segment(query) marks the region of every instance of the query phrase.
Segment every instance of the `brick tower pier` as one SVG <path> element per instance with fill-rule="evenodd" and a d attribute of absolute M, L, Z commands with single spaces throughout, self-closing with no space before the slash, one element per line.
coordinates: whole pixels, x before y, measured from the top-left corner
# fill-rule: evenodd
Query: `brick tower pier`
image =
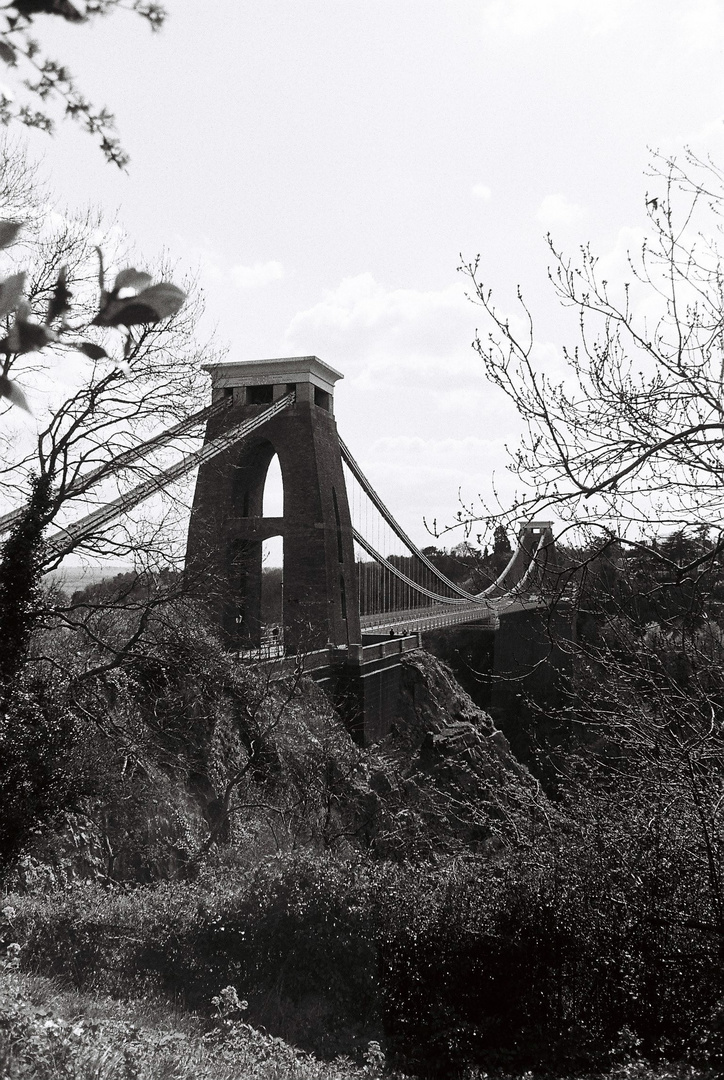
<path fill-rule="evenodd" d="M 253 647 L 261 642 L 262 541 L 280 535 L 283 541 L 283 619 L 286 650 L 300 648 L 305 651 L 329 643 L 346 646 L 361 643 L 354 551 L 348 502 L 333 408 L 334 386 L 342 375 L 314 356 L 209 364 L 213 402 L 227 396 L 231 407 L 207 422 L 207 442 L 238 423 L 258 415 L 293 390 L 296 399 L 246 439 L 199 467 L 188 537 L 186 567 L 190 585 L 210 602 L 231 648 Z M 276 452 L 281 470 L 284 498 L 283 517 L 263 517 L 262 509 L 267 470 Z"/>

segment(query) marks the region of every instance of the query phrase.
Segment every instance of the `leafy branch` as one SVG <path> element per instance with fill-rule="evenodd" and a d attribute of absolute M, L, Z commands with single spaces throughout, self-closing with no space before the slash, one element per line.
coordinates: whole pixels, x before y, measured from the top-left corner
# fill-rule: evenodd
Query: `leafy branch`
<path fill-rule="evenodd" d="M 74 331 L 65 318 L 71 307 L 72 294 L 67 284 L 67 266 L 62 266 L 58 273 L 43 323 L 33 321 L 30 305 L 24 297 L 26 273 L 22 271 L 0 281 L 0 319 L 7 318 L 10 322 L 8 333 L 0 341 L 0 356 L 4 355 L 0 372 L 0 395 L 26 411 L 30 410 L 22 389 L 8 376 L 14 357 L 27 353 L 36 352 L 61 339 L 93 360 L 112 359 L 104 347 L 92 341 L 72 337 Z M 125 329 L 123 361 L 127 361 L 134 343 L 130 327 L 156 323 L 177 313 L 186 300 L 186 294 L 172 283 L 164 282 L 153 284 L 151 274 L 128 267 L 119 272 L 112 287 L 107 290 L 102 252 L 96 248 L 98 254 L 100 298 L 98 309 L 91 325 Z M 0 251 L 15 242 L 23 224 L 11 221 L 0 221 Z"/>
<path fill-rule="evenodd" d="M 116 133 L 114 115 L 104 107 L 98 108 L 81 93 L 73 75 L 65 65 L 45 55 L 39 43 L 31 33 L 35 17 L 41 14 L 58 17 L 75 24 L 85 23 L 98 16 L 105 16 L 117 9 L 129 11 L 144 19 L 154 32 L 160 30 L 166 18 L 166 10 L 159 4 L 142 0 L 74 0 L 12 0 L 0 9 L 0 59 L 11 69 L 26 70 L 28 74 L 20 81 L 31 96 L 28 101 L 18 103 L 7 90 L 0 89 L 0 123 L 7 125 L 14 121 L 53 134 L 56 122 L 46 106 L 55 99 L 64 109 L 65 114 L 79 123 L 98 140 L 105 159 L 123 169 L 128 165 L 129 158 Z"/>

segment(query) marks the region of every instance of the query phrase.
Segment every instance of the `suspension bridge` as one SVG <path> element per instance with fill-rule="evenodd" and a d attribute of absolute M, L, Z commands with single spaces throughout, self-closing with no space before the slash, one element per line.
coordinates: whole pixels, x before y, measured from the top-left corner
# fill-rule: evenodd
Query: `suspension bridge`
<path fill-rule="evenodd" d="M 342 375 L 315 356 L 210 364 L 211 404 L 166 430 L 116 456 L 112 469 L 105 465 L 74 479 L 70 495 L 82 500 L 108 474 L 143 469 L 145 479 L 66 525 L 46 540 L 46 557 L 55 563 L 156 493 L 198 468 L 187 542 L 186 569 L 188 587 L 202 597 L 219 624 L 229 649 L 246 658 L 262 659 L 264 654 L 290 666 L 300 662 L 321 681 L 356 686 L 363 738 L 372 739 L 385 731 L 396 669 L 405 650 L 418 647 L 420 633 L 470 622 L 495 628 L 503 617 L 544 607 L 543 594 L 556 562 L 551 523 L 530 521 L 521 527 L 516 547 L 500 577 L 481 591 L 449 579 L 408 535 L 373 488 L 338 433 L 334 417 L 334 387 Z M 281 536 L 283 547 L 283 601 L 272 639 L 262 613 L 264 541 Z M 263 499 L 269 464 L 277 455 L 283 482 L 283 514 L 277 517 L 263 516 Z M 203 431 L 203 444 L 164 467 L 149 466 L 153 455 Z M 0 533 L 10 530 L 23 513 L 19 510 L 0 517 Z"/>

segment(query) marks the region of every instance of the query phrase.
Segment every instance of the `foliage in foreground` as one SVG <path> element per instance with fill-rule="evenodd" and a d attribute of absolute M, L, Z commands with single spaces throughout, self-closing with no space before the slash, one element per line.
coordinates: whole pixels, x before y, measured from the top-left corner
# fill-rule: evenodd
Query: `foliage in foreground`
<path fill-rule="evenodd" d="M 719 943 L 703 930 L 662 921 L 655 902 L 665 880 L 637 846 L 625 845 L 625 823 L 601 833 L 601 820 L 588 831 L 530 836 L 523 849 L 488 860 L 455 860 L 435 866 L 383 864 L 296 853 L 264 863 L 254 871 L 208 874 L 196 880 L 128 891 L 79 886 L 51 896 L 8 898 L 2 931 L 3 943 L 19 942 L 22 966 L 55 974 L 82 989 L 95 988 L 118 996 L 161 995 L 203 1012 L 222 986 L 233 985 L 248 1002 L 249 1021 L 328 1057 L 341 1053 L 361 1055 L 371 1039 L 381 1042 L 394 1066 L 420 1076 L 463 1076 L 470 1068 L 574 1075 L 628 1065 L 637 1060 L 683 1062 L 720 1073 L 724 1063 L 723 982 Z M 674 850 L 667 857 L 666 873 L 684 887 Z"/>
<path fill-rule="evenodd" d="M 10 0 L 0 13 L 0 59 L 6 67 L 17 71 L 17 81 L 29 95 L 24 103 L 16 104 L 12 94 L 5 90 L 0 93 L 0 123 L 6 125 L 14 121 L 53 134 L 56 122 L 48 109 L 49 101 L 58 104 L 62 114 L 75 120 L 97 139 L 107 161 L 125 169 L 129 159 L 115 132 L 115 119 L 107 108 L 94 106 L 79 89 L 67 66 L 55 59 L 45 55 L 34 35 L 34 21 L 37 15 L 55 16 L 77 25 L 99 15 L 105 15 L 118 8 L 133 11 L 147 21 L 153 30 L 159 30 L 166 16 L 163 6 L 150 0 L 87 0 L 76 5 L 69 0 Z"/>
<path fill-rule="evenodd" d="M 221 987 L 232 986 L 249 1002 L 249 1022 L 324 1056 L 362 1053 L 370 1040 L 380 1041 L 394 1066 L 418 1075 L 455 1077 L 471 1068 L 579 1073 L 644 1059 L 720 1069 L 724 1066 L 722 946 L 717 888 L 712 887 L 710 829 L 702 827 L 699 772 L 672 802 L 662 786 L 673 758 L 614 760 L 614 770 L 582 762 L 556 805 L 535 793 L 535 785 L 499 745 L 500 733 L 480 719 L 445 670 L 428 657 L 406 668 L 410 682 L 394 736 L 375 749 L 356 748 L 319 690 L 297 684 L 293 693 L 233 664 L 185 605 L 160 607 L 141 648 L 128 654 L 112 649 L 114 634 L 125 640 L 123 605 L 109 605 L 90 654 L 80 634 L 47 632 L 35 671 L 55 655 L 68 683 L 56 682 L 51 700 L 67 704 L 86 732 L 63 775 L 88 783 L 67 826 L 102 841 L 106 855 L 95 885 L 58 874 L 66 889 L 32 895 L 30 876 L 15 878 L 27 893 L 7 899 L 0 944 L 19 943 L 23 966 L 123 997 L 163 994 L 185 1008 L 208 1012 Z M 221 830 L 214 830 L 224 791 L 232 792 Z M 101 676 L 83 679 L 106 655 L 112 662 Z M 140 889 L 153 876 L 178 878 Z"/>
<path fill-rule="evenodd" d="M 674 751 L 659 737 L 659 756 L 581 758 L 554 805 L 499 745 L 500 736 L 432 658 L 409 661 L 395 734 L 377 748 L 357 748 L 317 688 L 295 685 L 292 692 L 232 662 L 185 604 L 157 608 L 142 647 L 128 654 L 113 648 L 114 635 L 125 641 L 126 608 L 113 603 L 93 615 L 98 632 L 91 653 L 82 634 L 49 628 L 38 652 L 37 675 L 57 656 L 52 699 L 85 726 L 64 776 L 88 784 L 68 825 L 101 841 L 106 855 L 94 885 L 58 874 L 66 889 L 32 896 L 30 876 L 17 875 L 27 894 L 8 898 L 0 943 L 20 945 L 23 966 L 123 997 L 162 994 L 186 1008 L 208 1012 L 221 987 L 232 986 L 249 1002 L 249 1022 L 324 1056 L 360 1054 L 371 1040 L 380 1041 L 394 1066 L 421 1076 L 462 1076 L 470 1068 L 578 1073 L 627 1065 L 641 1057 L 656 1063 L 683 1060 L 703 1069 L 724 1067 L 724 986 L 718 873 L 722 852 L 714 845 L 703 798 L 717 794 L 702 772 L 710 758 L 674 773 Z M 716 751 L 719 735 L 713 731 L 706 746 Z M 165 877 L 153 888 L 138 883 Z"/>
<path fill-rule="evenodd" d="M 376 1042 L 369 1043 L 362 1067 L 341 1056 L 330 1063 L 321 1062 L 240 1021 L 220 1016 L 210 1031 L 194 1018 L 181 1018 L 166 1006 L 135 1002 L 122 1003 L 60 990 L 47 978 L 20 976 L 7 969 L 0 974 L 0 1069 L 13 1080 L 77 1080 L 83 1076 L 97 1080 L 260 1080 L 396 1080 L 404 1080 L 403 1074 L 386 1070 L 385 1056 Z M 713 1074 L 685 1065 L 655 1068 L 640 1060 L 613 1069 L 595 1080 L 713 1080 Z M 498 1073 L 496 1080 L 530 1080 L 530 1074 Z M 488 1073 L 470 1073 L 470 1080 L 484 1080 Z"/>

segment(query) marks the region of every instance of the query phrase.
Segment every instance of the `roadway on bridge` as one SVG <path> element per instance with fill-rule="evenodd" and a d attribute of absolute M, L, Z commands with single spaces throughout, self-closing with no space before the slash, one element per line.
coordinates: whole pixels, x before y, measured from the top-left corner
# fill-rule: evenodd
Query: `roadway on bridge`
<path fill-rule="evenodd" d="M 488 600 L 484 603 L 476 603 L 457 606 L 438 604 L 405 611 L 393 611 L 361 616 L 361 625 L 364 633 L 403 633 L 422 632 L 434 629 L 468 623 L 486 625 L 493 629 L 497 627 L 501 616 L 527 610 L 537 610 L 545 606 L 543 599 L 535 595 L 520 597 L 508 595 L 500 598 Z"/>

